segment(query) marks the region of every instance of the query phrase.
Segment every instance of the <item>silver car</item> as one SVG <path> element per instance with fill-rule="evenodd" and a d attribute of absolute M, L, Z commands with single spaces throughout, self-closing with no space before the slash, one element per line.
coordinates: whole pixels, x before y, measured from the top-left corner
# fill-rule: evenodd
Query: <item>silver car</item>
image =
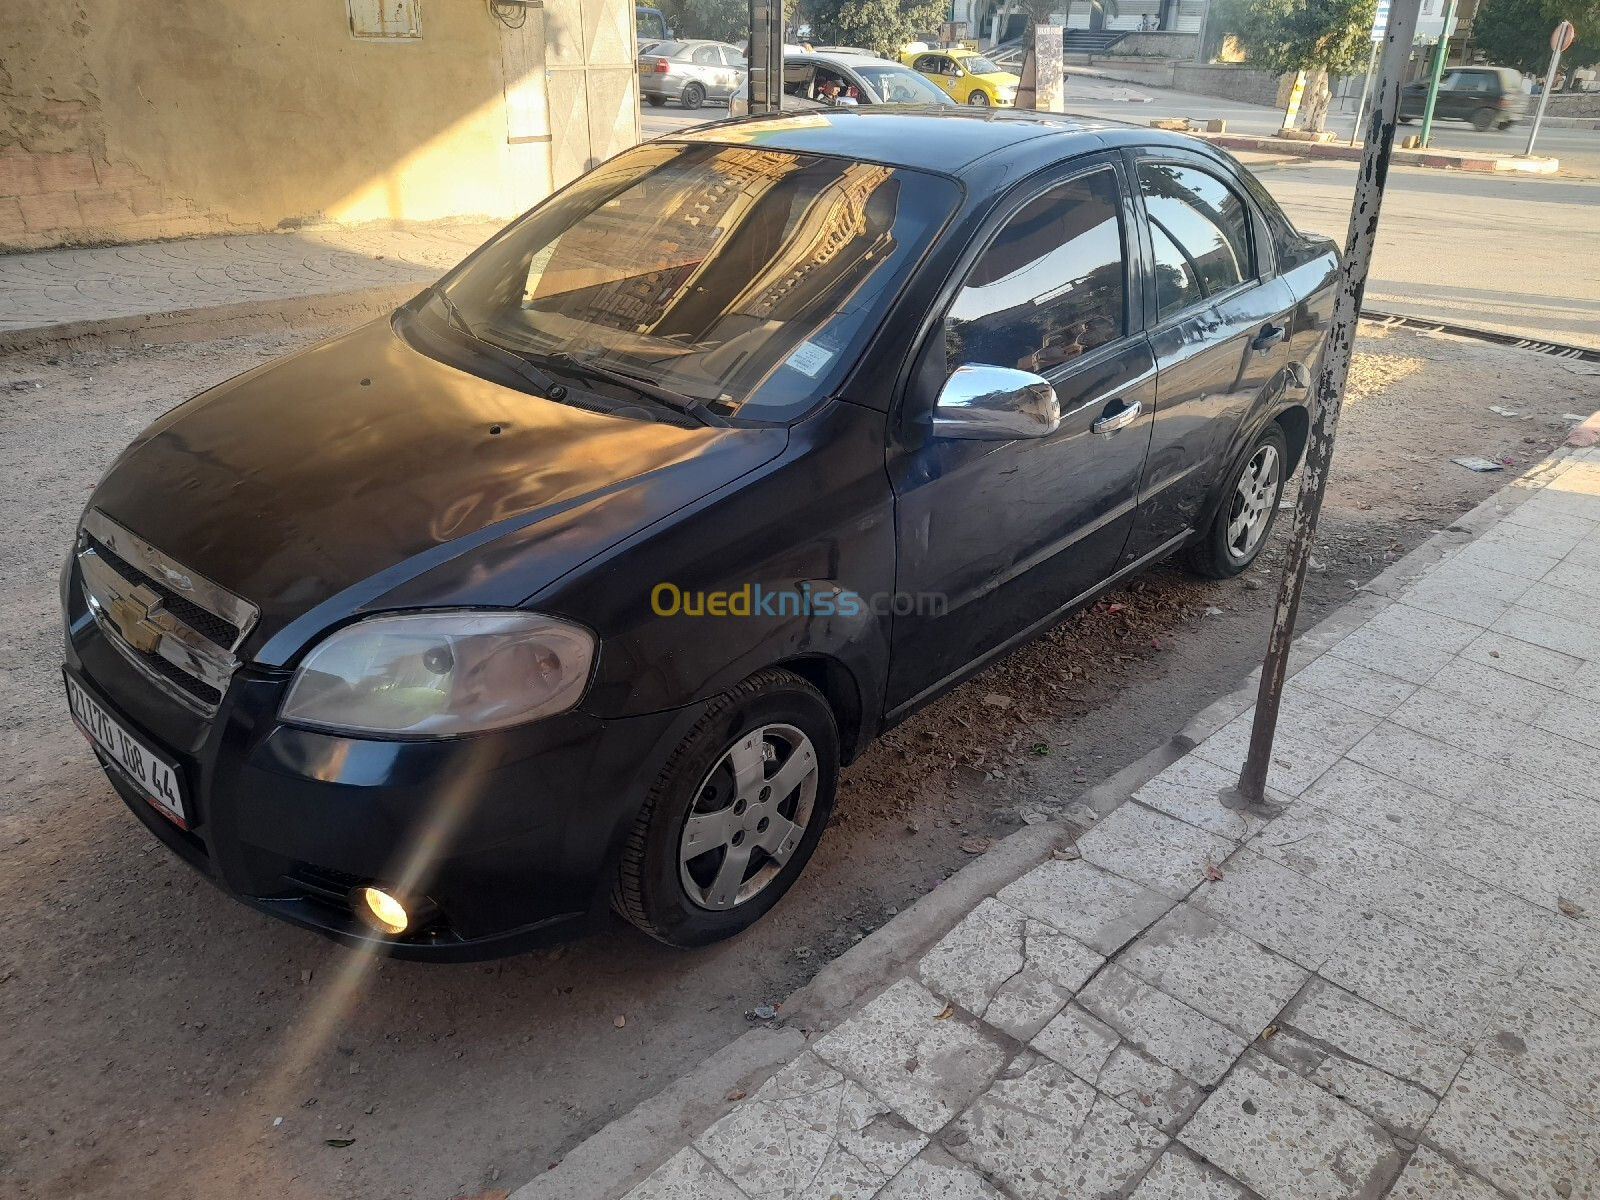
<path fill-rule="evenodd" d="M 709 99 L 724 100 L 744 88 L 747 70 L 745 54 L 738 46 L 709 40 L 661 41 L 641 51 L 638 61 L 638 74 L 641 97 L 652 106 L 661 106 L 669 100 L 678 100 L 686 109 L 698 109 Z"/>

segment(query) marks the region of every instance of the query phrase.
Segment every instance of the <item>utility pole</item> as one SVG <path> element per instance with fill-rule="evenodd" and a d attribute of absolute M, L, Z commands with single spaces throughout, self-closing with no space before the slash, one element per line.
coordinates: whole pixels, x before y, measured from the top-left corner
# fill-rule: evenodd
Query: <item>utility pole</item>
<path fill-rule="evenodd" d="M 1388 19 L 1371 114 L 1368 120 L 1329 333 L 1318 367 L 1311 402 L 1311 425 L 1284 572 L 1262 669 L 1249 749 L 1237 786 L 1222 793 L 1219 801 L 1228 808 L 1262 810 L 1265 806 L 1265 787 L 1295 624 L 1325 490 L 1343 396 L 1397 127 L 1404 68 L 1409 56 L 1421 0 L 1394 0 Z"/>
<path fill-rule="evenodd" d="M 1570 46 L 1575 38 L 1575 29 L 1571 21 L 1563 20 L 1554 29 L 1550 38 L 1552 52 L 1536 112 L 1525 151 L 1526 156 L 1532 155 L 1535 142 L 1545 112 L 1546 104 L 1554 83 L 1562 52 Z"/>
<path fill-rule="evenodd" d="M 1426 148 L 1429 144 L 1438 90 L 1448 54 L 1450 33 L 1454 20 L 1457 0 L 1448 0 L 1443 23 L 1432 68 L 1430 82 L 1425 105 L 1419 139 L 1422 147 Z"/>

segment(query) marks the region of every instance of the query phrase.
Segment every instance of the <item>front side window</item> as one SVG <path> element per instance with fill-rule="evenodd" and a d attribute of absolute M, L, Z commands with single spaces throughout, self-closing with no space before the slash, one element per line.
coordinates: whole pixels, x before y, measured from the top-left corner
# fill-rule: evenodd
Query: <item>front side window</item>
<path fill-rule="evenodd" d="M 442 287 L 471 336 L 558 374 L 563 362 L 606 369 L 693 397 L 723 415 L 764 420 L 784 420 L 809 408 L 858 353 L 917 260 L 956 206 L 960 188 L 949 178 L 836 157 L 770 150 L 751 145 L 650 143 L 616 158 L 519 220 L 448 277 Z M 749 136 L 734 128 L 725 137 Z"/>
<path fill-rule="evenodd" d="M 1251 239 L 1249 210 L 1240 196 L 1218 178 L 1199 169 L 1167 163 L 1142 162 L 1138 169 L 1139 183 L 1149 221 L 1156 260 L 1156 285 L 1159 313 L 1163 318 L 1207 296 L 1225 291 L 1257 275 Z"/>
<path fill-rule="evenodd" d="M 948 365 L 987 364 L 1044 372 L 1124 336 L 1126 260 L 1118 175 L 1108 166 L 1049 189 L 1013 215 L 977 261 L 948 313 L 945 324 L 945 345 Z"/>

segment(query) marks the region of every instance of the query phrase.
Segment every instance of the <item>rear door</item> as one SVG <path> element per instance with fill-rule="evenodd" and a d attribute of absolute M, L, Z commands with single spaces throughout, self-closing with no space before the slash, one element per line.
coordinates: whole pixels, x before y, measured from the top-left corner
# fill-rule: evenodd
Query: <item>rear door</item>
<path fill-rule="evenodd" d="M 1159 374 L 1152 441 L 1140 490 L 1140 518 L 1123 556 L 1127 562 L 1152 552 L 1197 525 L 1218 478 L 1235 449 L 1242 422 L 1263 394 L 1278 384 L 1291 360 L 1290 328 L 1295 300 L 1290 287 L 1275 273 L 1269 232 L 1242 185 L 1225 166 L 1200 154 L 1164 149 L 1132 155 L 1145 241 L 1147 322 Z"/>

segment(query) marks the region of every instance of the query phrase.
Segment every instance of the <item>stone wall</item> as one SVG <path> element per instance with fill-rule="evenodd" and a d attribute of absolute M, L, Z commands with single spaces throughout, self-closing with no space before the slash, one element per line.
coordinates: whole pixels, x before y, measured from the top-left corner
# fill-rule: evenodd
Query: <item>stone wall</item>
<path fill-rule="evenodd" d="M 1242 103 L 1273 106 L 1278 105 L 1282 88 L 1281 77 L 1275 73 L 1236 65 L 1199 65 L 1187 63 L 1176 65 L 1172 87 L 1178 90 Z"/>
<path fill-rule="evenodd" d="M 1111 47 L 1110 56 L 1129 55 L 1145 56 L 1186 61 L 1192 61 L 1196 55 L 1198 38 L 1196 34 L 1165 31 L 1131 32 Z"/>
<path fill-rule="evenodd" d="M 1546 112 L 1547 116 L 1574 117 L 1600 117 L 1600 91 L 1575 93 L 1553 93 L 1547 103 Z M 1537 105 L 1537 97 L 1530 97 L 1530 104 Z"/>

